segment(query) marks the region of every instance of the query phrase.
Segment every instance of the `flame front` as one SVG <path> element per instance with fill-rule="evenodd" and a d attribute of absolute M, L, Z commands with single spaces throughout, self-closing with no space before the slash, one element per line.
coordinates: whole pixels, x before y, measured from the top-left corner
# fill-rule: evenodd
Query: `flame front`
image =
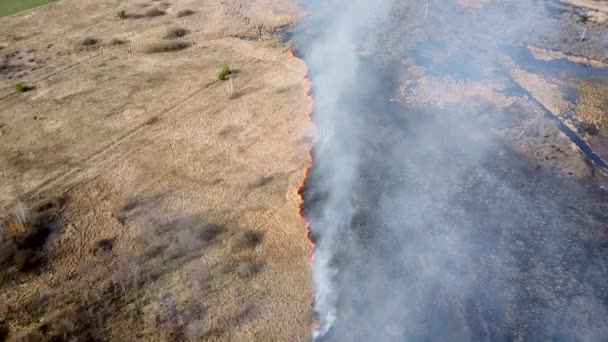
<path fill-rule="evenodd" d="M 296 55 L 295 51 L 291 50 L 290 52 L 293 57 L 301 62 L 305 71 L 304 78 L 305 90 L 305 94 L 308 99 L 309 106 L 307 114 L 307 118 L 309 122 L 309 127 L 312 129 L 313 133 L 312 141 L 308 147 L 307 156 L 307 164 L 303 171 L 303 175 L 297 189 L 298 203 L 298 213 L 306 225 L 306 238 L 310 246 L 310 253 L 311 263 L 314 259 L 314 252 L 315 244 L 312 239 L 310 225 L 304 214 L 303 209 L 305 202 L 302 192 L 308 180 L 309 173 L 313 166 L 313 159 L 312 150 L 317 138 L 317 129 L 312 119 L 313 109 L 313 97 L 311 93 L 312 87 L 312 83 L 308 75 L 308 69 L 304 61 Z M 313 331 L 317 331 L 321 328 L 321 323 L 315 320 L 312 325 Z M 310 306 L 314 308 L 314 299 Z"/>

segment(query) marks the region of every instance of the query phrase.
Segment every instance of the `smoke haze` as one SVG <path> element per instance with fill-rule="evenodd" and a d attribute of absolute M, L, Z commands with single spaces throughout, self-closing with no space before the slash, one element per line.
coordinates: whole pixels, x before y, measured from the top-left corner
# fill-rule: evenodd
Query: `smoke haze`
<path fill-rule="evenodd" d="M 600 341 L 608 335 L 606 263 L 608 256 L 602 245 L 583 237 L 606 225 L 606 193 L 581 180 L 560 177 L 517 152 L 497 134 L 499 128 L 514 124 L 505 109 L 474 99 L 439 107 L 418 106 L 396 102 L 401 81 L 413 70 L 406 68 L 403 58 L 431 59 L 456 51 L 458 64 L 427 62 L 427 72 L 436 75 L 452 75 L 466 79 L 495 79 L 513 83 L 500 62 L 506 55 L 515 60 L 521 56 L 511 46 L 544 36 L 555 25 L 546 9 L 534 1 L 421 1 L 404 2 L 356 0 L 305 1 L 302 5 L 310 15 L 295 34 L 296 46 L 307 63 L 313 84 L 314 118 L 319 137 L 313 151 L 314 162 L 304 194 L 306 202 L 305 212 L 317 244 L 314 255 L 315 309 L 320 326 L 314 333 L 318 341 L 364 341 L 569 340 Z M 462 2 L 488 4 L 483 8 L 462 6 Z M 522 92 L 516 84 L 512 92 Z"/>

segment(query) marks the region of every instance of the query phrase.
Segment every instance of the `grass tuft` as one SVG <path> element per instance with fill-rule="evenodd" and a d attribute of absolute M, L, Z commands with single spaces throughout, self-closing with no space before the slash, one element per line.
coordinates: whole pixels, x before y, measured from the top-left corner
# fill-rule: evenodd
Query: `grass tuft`
<path fill-rule="evenodd" d="M 121 10 L 117 11 L 116 15 L 118 18 L 125 19 L 127 18 L 127 15 L 125 10 Z"/>

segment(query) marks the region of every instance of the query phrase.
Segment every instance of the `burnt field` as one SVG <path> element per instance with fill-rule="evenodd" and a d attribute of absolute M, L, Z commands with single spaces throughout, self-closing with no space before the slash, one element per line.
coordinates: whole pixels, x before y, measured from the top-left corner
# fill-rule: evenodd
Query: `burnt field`
<path fill-rule="evenodd" d="M 582 341 L 603 341 L 608 335 L 608 197 L 605 165 L 601 145 L 587 136 L 580 114 L 584 98 L 577 88 L 589 81 L 607 83 L 606 71 L 565 57 L 558 60 L 533 57 L 528 49 L 539 37 L 521 34 L 531 22 L 545 15 L 554 21 L 556 16 L 536 6 L 538 2 L 517 1 L 491 32 L 483 28 L 489 21 L 499 20 L 505 1 L 454 1 L 467 10 L 450 12 L 454 4 L 439 9 L 430 1 L 405 10 L 396 10 L 378 20 L 403 19 L 400 28 L 387 25 L 375 31 L 342 18 L 336 19 L 337 33 L 320 33 L 311 28 L 296 36 L 310 69 L 315 107 L 312 120 L 318 125 L 318 139 L 312 152 L 314 161 L 303 192 L 304 208 L 316 246 L 314 262 L 316 291 L 317 341 Z M 536 10 L 505 34 L 495 33 L 504 25 L 513 24 L 530 9 Z M 345 31 L 361 41 L 349 51 Z M 556 47 L 576 39 L 569 35 L 556 45 L 546 41 L 540 45 Z M 445 27 L 434 30 L 429 26 L 440 15 Z M 333 44 L 309 43 L 320 36 Z M 539 33 L 551 28 L 535 21 Z M 370 10 L 361 1 L 359 10 Z M 603 132 L 602 124 L 593 127 Z"/>
<path fill-rule="evenodd" d="M 562 176 L 514 150 L 502 137 L 495 135 L 487 125 L 506 125 L 505 119 L 489 121 L 489 117 L 501 117 L 492 107 L 480 106 L 465 108 L 456 106 L 432 112 L 396 104 L 387 98 L 366 96 L 357 92 L 358 101 L 348 108 L 370 132 L 361 137 L 357 177 L 350 192 L 350 203 L 344 203 L 343 210 L 352 210 L 352 219 L 339 227 L 339 238 L 331 264 L 335 272 L 334 284 L 337 295 L 337 321 L 321 341 L 416 340 L 599 340 L 608 334 L 608 285 L 605 265 L 608 260 L 608 194 L 590 180 L 579 180 Z M 323 240 L 324 227 L 315 223 L 331 196 L 314 185 L 327 183 L 323 158 L 313 151 L 315 160 L 305 192 L 305 211 L 317 240 Z M 369 90 L 370 78 L 363 83 L 372 94 L 390 93 L 390 89 Z"/>

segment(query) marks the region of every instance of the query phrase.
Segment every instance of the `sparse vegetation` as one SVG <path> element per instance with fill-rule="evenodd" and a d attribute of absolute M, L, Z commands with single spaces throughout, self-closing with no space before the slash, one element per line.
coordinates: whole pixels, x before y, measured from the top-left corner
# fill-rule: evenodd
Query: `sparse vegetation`
<path fill-rule="evenodd" d="M 95 38 L 91 37 L 86 37 L 80 41 L 80 45 L 86 47 L 88 47 L 96 45 L 99 43 L 99 40 Z"/>
<path fill-rule="evenodd" d="M 252 249 L 256 247 L 260 242 L 262 237 L 260 233 L 250 230 L 242 231 L 235 234 L 230 240 L 228 244 L 230 252 L 236 253 L 248 249 Z"/>
<path fill-rule="evenodd" d="M 228 76 L 232 74 L 232 72 L 229 66 L 227 65 L 223 65 L 223 66 L 219 72 L 218 73 L 218 77 L 217 75 L 218 80 L 226 80 Z"/>
<path fill-rule="evenodd" d="M 193 11 L 189 9 L 184 9 L 177 12 L 177 17 L 182 17 L 189 16 L 194 14 L 194 11 Z"/>
<path fill-rule="evenodd" d="M 164 36 L 165 39 L 174 39 L 178 38 L 183 37 L 189 32 L 185 29 L 180 27 L 171 27 L 169 28 L 168 28 L 166 33 Z"/>
<path fill-rule="evenodd" d="M 165 15 L 165 11 L 159 9 L 155 7 L 149 9 L 144 12 L 144 16 L 149 17 L 155 17 Z"/>
<path fill-rule="evenodd" d="M 145 50 L 145 52 L 150 53 L 159 53 L 177 51 L 185 49 L 190 46 L 190 42 L 180 41 L 164 41 L 149 45 Z"/>
<path fill-rule="evenodd" d="M 117 11 L 116 15 L 117 17 L 122 19 L 126 19 L 127 17 L 126 11 L 121 9 L 122 10 Z"/>

